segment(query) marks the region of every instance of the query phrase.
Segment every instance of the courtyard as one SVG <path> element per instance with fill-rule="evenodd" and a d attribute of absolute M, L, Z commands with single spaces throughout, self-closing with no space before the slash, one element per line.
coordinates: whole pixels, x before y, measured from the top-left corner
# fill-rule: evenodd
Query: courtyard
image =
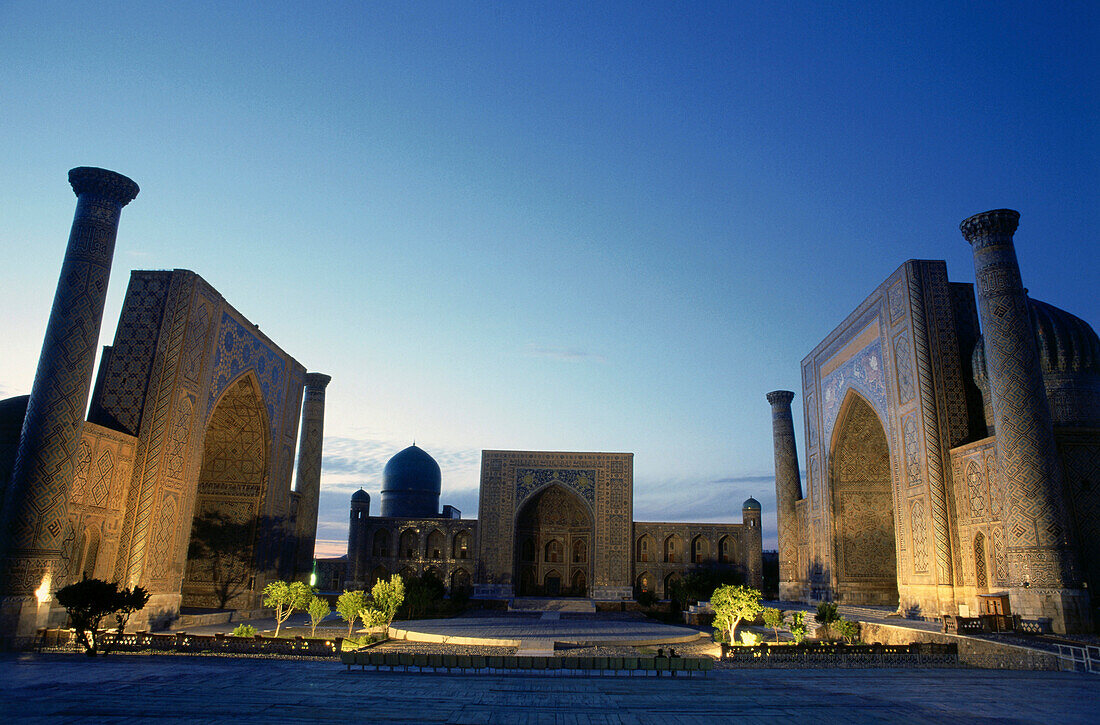
<path fill-rule="evenodd" d="M 1095 723 L 1100 681 L 1094 674 L 969 670 L 850 670 L 846 671 L 738 670 L 714 671 L 706 679 L 601 677 L 480 676 L 347 671 L 335 661 L 298 661 L 220 657 L 143 656 L 114 655 L 90 661 L 81 656 L 52 654 L 0 654 L 0 699 L 6 712 L 28 723 L 69 722 L 264 722 L 356 721 L 438 723 L 655 723 L 839 721 L 937 723 Z"/>

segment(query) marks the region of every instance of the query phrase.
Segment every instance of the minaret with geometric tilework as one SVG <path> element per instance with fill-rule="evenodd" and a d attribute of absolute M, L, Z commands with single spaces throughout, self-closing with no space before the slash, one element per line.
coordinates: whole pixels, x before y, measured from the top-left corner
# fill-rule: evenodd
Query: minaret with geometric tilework
<path fill-rule="evenodd" d="M 4 639 L 32 636 L 40 609 L 60 583 L 56 581 L 76 451 L 81 437 L 121 209 L 138 195 L 139 188 L 130 178 L 99 168 L 81 167 L 70 170 L 69 179 L 78 201 L 27 410 L 0 521 L 0 544 L 2 548 L 0 634 Z"/>
<path fill-rule="evenodd" d="M 322 457 L 325 401 L 325 390 L 332 377 L 319 373 L 308 373 L 305 377 L 305 388 L 302 411 L 297 474 L 297 491 L 300 495 L 296 526 L 298 541 L 296 568 L 299 575 L 311 570 L 314 555 Z"/>
<path fill-rule="evenodd" d="M 1088 624 L 1088 596 L 1081 586 L 1075 554 L 1069 543 L 1070 530 L 1063 490 L 1063 480 L 1037 346 L 1028 311 L 1028 298 L 1022 282 L 1013 240 L 1020 216 L 1015 210 L 1003 209 L 978 214 L 963 221 L 960 230 L 973 249 L 977 295 L 993 413 L 998 470 L 1010 496 L 1005 520 L 1011 601 L 1014 613 L 1029 617 L 1050 617 L 1056 631 L 1079 631 Z"/>
<path fill-rule="evenodd" d="M 797 547 L 799 536 L 799 523 L 796 504 L 802 497 L 794 427 L 791 406 L 795 394 L 791 391 L 779 390 L 768 393 L 766 397 L 771 406 L 772 419 L 778 528 L 779 562 L 779 595 L 781 600 L 800 600 L 803 594 L 798 567 Z"/>

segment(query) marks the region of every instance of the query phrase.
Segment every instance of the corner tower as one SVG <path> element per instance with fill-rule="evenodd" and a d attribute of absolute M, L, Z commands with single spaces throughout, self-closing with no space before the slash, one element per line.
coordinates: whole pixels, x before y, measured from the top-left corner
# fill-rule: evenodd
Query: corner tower
<path fill-rule="evenodd" d="M 68 178 L 78 201 L 39 361 L 0 520 L 0 546 L 2 550 L 0 621 L 0 636 L 17 640 L 34 635 L 37 620 L 56 587 L 63 529 L 68 513 L 68 489 L 83 427 L 121 209 L 137 196 L 140 187 L 126 176 L 100 168 L 80 167 L 70 170 Z"/>
<path fill-rule="evenodd" d="M 1020 214 L 1012 209 L 1001 209 L 978 214 L 963 221 L 960 230 L 973 249 L 979 312 L 985 349 L 989 394 L 994 422 L 996 455 L 1000 474 L 1009 493 L 1006 530 L 1010 593 L 1013 607 L 1026 616 L 1050 617 L 1056 632 L 1077 631 L 1088 625 L 1088 594 L 1082 589 L 1075 554 L 1069 542 L 1069 522 L 1063 492 L 1063 479 L 1026 291 L 1023 287 L 1013 240 Z"/>

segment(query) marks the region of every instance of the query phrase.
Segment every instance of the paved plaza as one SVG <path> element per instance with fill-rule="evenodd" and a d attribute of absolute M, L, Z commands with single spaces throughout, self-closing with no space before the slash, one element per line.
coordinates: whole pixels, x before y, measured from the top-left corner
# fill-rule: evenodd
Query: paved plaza
<path fill-rule="evenodd" d="M 697 629 L 663 624 L 638 616 L 563 614 L 556 612 L 525 614 L 508 613 L 497 616 L 467 616 L 444 619 L 415 620 L 395 623 L 390 633 L 394 638 L 415 641 L 478 645 L 517 646 L 532 640 L 564 644 L 591 645 L 652 645 L 690 642 L 709 636 Z"/>
<path fill-rule="evenodd" d="M 0 702 L 5 713 L 27 723 L 100 723 L 141 721 L 222 723 L 345 722 L 482 723 L 568 723 L 839 722 L 976 723 L 1095 723 L 1100 699 L 1100 677 L 1085 674 L 971 670 L 713 671 L 707 679 L 601 677 L 485 676 L 347 671 L 336 662 L 208 657 L 114 655 L 92 661 L 78 655 L 0 654 Z"/>

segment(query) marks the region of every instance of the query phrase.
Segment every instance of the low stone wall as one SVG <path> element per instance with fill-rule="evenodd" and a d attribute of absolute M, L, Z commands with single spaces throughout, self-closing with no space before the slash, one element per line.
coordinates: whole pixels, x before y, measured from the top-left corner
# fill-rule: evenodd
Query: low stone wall
<path fill-rule="evenodd" d="M 766 645 L 731 647 L 723 644 L 721 660 L 725 666 L 739 668 L 777 668 L 798 669 L 821 668 L 947 668 L 960 666 L 957 648 L 954 644 L 931 643 L 854 645 L 819 643 L 805 643 L 798 645 Z"/>
<path fill-rule="evenodd" d="M 162 634 L 145 632 L 124 633 L 121 637 L 110 631 L 98 630 L 96 637 L 100 652 L 130 652 L 153 651 L 185 653 L 275 654 L 288 655 L 331 656 L 341 652 L 343 636 L 332 639 L 305 638 L 300 636 L 292 638 L 277 638 L 258 635 L 251 637 L 239 637 L 221 634 L 209 635 L 190 635 L 185 632 L 166 633 Z M 75 644 L 75 636 L 72 630 L 62 629 L 39 630 L 35 645 L 38 650 L 71 647 Z"/>
<path fill-rule="evenodd" d="M 936 643 L 957 645 L 959 665 L 987 669 L 1001 669 L 1057 671 L 1061 669 L 1059 657 L 1055 654 L 1010 644 L 969 637 L 945 634 L 871 622 L 860 622 L 860 638 L 866 642 L 879 642 L 883 644 Z"/>

